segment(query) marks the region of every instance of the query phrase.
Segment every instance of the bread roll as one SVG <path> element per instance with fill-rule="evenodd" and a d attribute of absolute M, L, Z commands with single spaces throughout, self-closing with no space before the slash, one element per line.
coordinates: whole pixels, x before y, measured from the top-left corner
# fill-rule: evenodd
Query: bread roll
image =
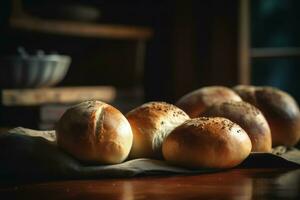
<path fill-rule="evenodd" d="M 239 86 L 235 86 L 233 89 L 242 99 L 242 100 L 247 102 L 253 105 L 255 105 L 256 102 L 255 97 L 255 92 L 257 87 L 256 86 L 244 85 L 237 85 Z"/>
<path fill-rule="evenodd" d="M 241 99 L 238 94 L 237 94 L 232 90 L 229 88 L 221 86 L 207 86 L 209 87 L 204 87 L 197 90 L 191 92 L 180 98 L 176 104 L 177 106 L 183 110 L 192 118 L 198 117 L 206 108 L 216 103 L 220 103 L 226 101 L 241 101 Z"/>
<path fill-rule="evenodd" d="M 278 89 L 271 87 L 237 86 L 233 89 L 240 94 L 244 101 L 250 102 L 262 111 L 268 122 L 270 126 L 273 146 L 283 145 L 288 146 L 293 146 L 299 141 L 300 137 L 300 114 L 298 105 L 296 101 L 287 93 Z"/>
<path fill-rule="evenodd" d="M 117 109 L 105 103 L 98 101 L 86 101 L 72 107 L 66 111 L 58 122 L 56 130 L 57 134 L 57 142 L 60 147 L 67 152 L 79 160 L 87 163 L 104 164 L 115 164 L 124 161 L 128 155 L 132 146 L 133 136 L 130 125 L 124 115 Z"/>
<path fill-rule="evenodd" d="M 224 102 L 219 104 L 215 104 L 208 108 L 202 115 L 209 117 L 223 117 L 228 119 L 242 127 L 246 132 L 250 138 L 252 143 L 252 152 L 271 152 L 272 148 L 271 133 L 270 128 L 265 118 L 261 112 L 254 106 L 250 104 L 243 101 L 238 102 L 234 102 L 230 101 L 231 102 Z"/>
<path fill-rule="evenodd" d="M 161 147 L 163 141 L 168 134 L 175 128 L 184 122 L 189 119 L 188 115 L 183 111 L 175 106 L 164 102 L 150 102 L 145 104 L 144 104 L 129 112 L 126 116 L 132 128 L 133 134 L 133 145 L 130 154 L 130 158 L 142 158 L 142 157 L 159 159 L 162 158 Z"/>
<path fill-rule="evenodd" d="M 251 141 L 245 131 L 238 125 L 225 118 L 210 118 L 202 117 L 188 120 L 171 132 L 165 140 L 162 149 L 164 158 L 170 163 L 181 166 L 191 168 L 231 168 L 241 163 L 251 152 Z"/>

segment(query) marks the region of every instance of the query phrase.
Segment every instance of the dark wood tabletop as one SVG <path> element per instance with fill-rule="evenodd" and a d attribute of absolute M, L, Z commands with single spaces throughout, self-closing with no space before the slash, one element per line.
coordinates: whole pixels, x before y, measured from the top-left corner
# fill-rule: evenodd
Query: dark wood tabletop
<path fill-rule="evenodd" d="M 108 200 L 115 199 L 134 200 L 139 199 L 148 200 L 189 199 L 283 199 L 300 199 L 300 169 L 269 169 L 262 168 L 258 169 L 233 169 L 221 172 L 207 174 L 191 175 L 177 175 L 139 177 L 124 179 L 81 180 L 58 181 L 10 186 L 1 186 L 0 191 L 0 199 L 17 199 L 78 199 L 104 199 Z"/>

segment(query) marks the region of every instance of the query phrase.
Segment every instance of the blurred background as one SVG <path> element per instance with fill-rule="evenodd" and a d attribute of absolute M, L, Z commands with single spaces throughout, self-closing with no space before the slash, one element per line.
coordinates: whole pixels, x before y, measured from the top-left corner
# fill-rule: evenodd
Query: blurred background
<path fill-rule="evenodd" d="M 92 0 L 88 1 L 78 0 L 62 0 L 58 1 L 42 0 L 0 0 L 0 82 L 1 92 L 0 127 L 24 126 L 30 128 L 51 129 L 63 111 L 74 103 L 93 98 L 100 99 L 112 104 L 125 113 L 143 102 L 157 100 L 173 103 L 181 96 L 197 88 L 209 85 L 222 85 L 231 87 L 237 84 L 270 85 L 277 87 L 291 93 L 300 103 L 300 81 L 298 77 L 300 73 L 300 29 L 298 25 L 300 2 L 296 0 L 222 0 L 199 1 L 193 0 L 146 0 L 142 1 Z"/>

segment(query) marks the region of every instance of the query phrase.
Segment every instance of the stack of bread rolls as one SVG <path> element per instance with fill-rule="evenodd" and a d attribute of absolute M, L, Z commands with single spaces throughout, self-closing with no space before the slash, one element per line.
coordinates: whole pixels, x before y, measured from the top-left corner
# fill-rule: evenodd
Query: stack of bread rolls
<path fill-rule="evenodd" d="M 270 152 L 273 145 L 281 145 L 292 146 L 300 140 L 300 117 L 298 105 L 294 99 L 286 93 L 277 89 L 268 87 L 238 86 L 232 89 L 221 86 L 211 86 L 198 89 L 180 98 L 175 105 L 163 102 L 152 102 L 146 103 L 132 110 L 125 115 L 112 106 L 100 101 L 88 101 L 75 105 L 66 111 L 57 124 L 56 133 L 59 147 L 82 162 L 94 164 L 113 164 L 120 163 L 128 159 L 142 158 L 163 159 L 172 164 L 190 168 L 230 168 L 236 166 L 249 156 L 250 152 Z"/>

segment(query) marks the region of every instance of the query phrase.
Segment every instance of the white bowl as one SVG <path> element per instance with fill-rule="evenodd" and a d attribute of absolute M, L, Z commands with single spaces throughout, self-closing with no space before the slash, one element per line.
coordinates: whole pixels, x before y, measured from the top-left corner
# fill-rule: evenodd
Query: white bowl
<path fill-rule="evenodd" d="M 65 76 L 69 68 L 72 59 L 68 56 L 64 55 L 51 54 L 49 55 L 19 56 L 13 56 L 0 58 L 0 88 L 29 88 L 46 87 L 53 86 L 60 82 Z"/>

